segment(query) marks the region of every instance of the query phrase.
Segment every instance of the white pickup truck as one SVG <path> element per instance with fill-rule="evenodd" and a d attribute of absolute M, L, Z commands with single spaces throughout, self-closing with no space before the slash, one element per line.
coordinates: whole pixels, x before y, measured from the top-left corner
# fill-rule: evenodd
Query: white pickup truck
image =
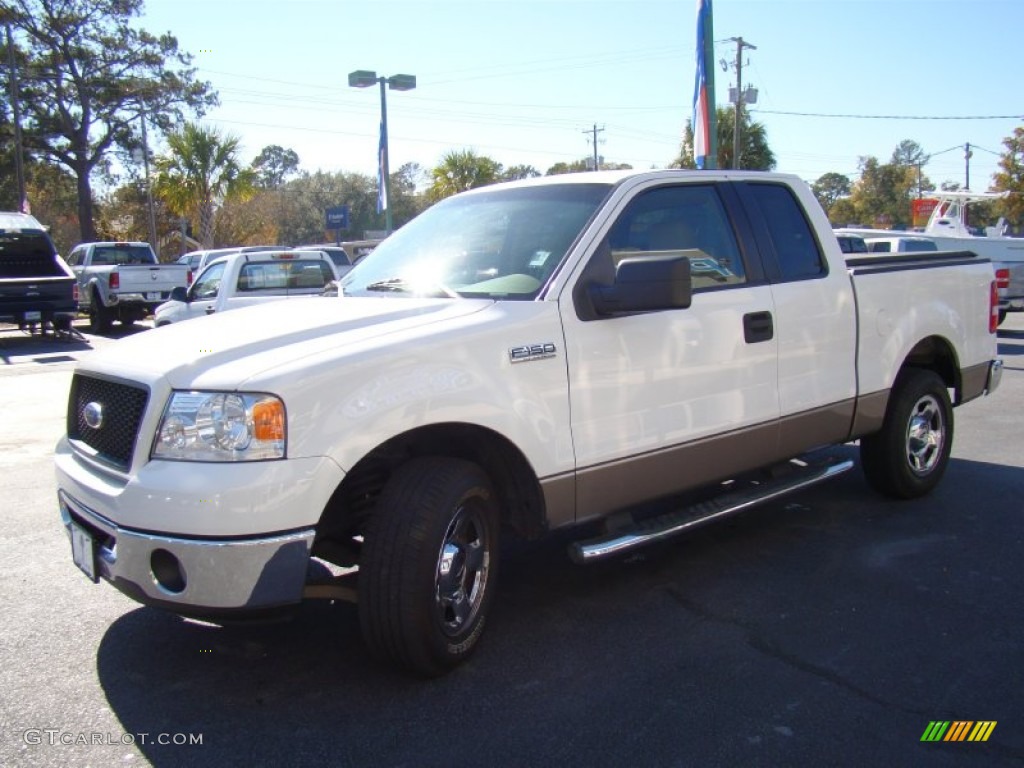
<path fill-rule="evenodd" d="M 488 187 L 446 199 L 403 227 L 345 276 L 339 300 L 296 302 L 285 315 L 251 307 L 124 340 L 79 362 L 71 385 L 67 432 L 55 450 L 59 503 L 75 563 L 94 581 L 105 579 L 139 602 L 210 620 L 251 618 L 288 610 L 307 598 L 355 599 L 365 640 L 376 654 L 420 675 L 438 675 L 466 658 L 478 643 L 493 596 L 503 531 L 529 536 L 587 523 L 570 554 L 581 563 L 620 553 L 833 476 L 852 467 L 846 452 L 826 449 L 860 439 L 861 465 L 871 486 L 892 497 L 917 497 L 935 488 L 947 467 L 953 435 L 953 407 L 997 389 L 1002 368 L 996 357 L 996 294 L 992 265 L 970 254 L 865 256 L 846 261 L 809 187 L 791 175 L 744 172 L 646 171 L 553 176 Z M 654 515 L 648 502 L 700 490 L 700 497 Z"/>
<path fill-rule="evenodd" d="M 173 290 L 169 301 L 157 307 L 154 314 L 154 323 L 156 327 L 247 306 L 290 298 L 319 296 L 339 277 L 333 262 L 325 253 L 319 251 L 276 250 L 231 254 L 217 259 L 207 265 L 187 290 L 179 287 Z"/>
<path fill-rule="evenodd" d="M 177 287 L 186 288 L 189 283 L 189 267 L 180 263 L 160 264 L 149 244 L 144 242 L 95 242 L 78 244 L 69 255 L 67 261 L 77 278 L 79 295 L 79 309 L 88 313 L 90 320 L 90 330 L 97 334 L 107 331 L 115 320 L 127 326 L 145 318 L 170 297 L 172 290 Z"/>

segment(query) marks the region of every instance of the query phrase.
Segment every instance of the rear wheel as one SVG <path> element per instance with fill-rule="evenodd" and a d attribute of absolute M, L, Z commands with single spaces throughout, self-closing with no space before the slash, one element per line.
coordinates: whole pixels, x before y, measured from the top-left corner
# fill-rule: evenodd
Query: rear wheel
<path fill-rule="evenodd" d="M 475 648 L 482 633 L 495 584 L 499 527 L 498 507 L 489 480 L 477 465 L 461 460 L 438 457 L 416 458 L 396 470 L 382 493 L 366 532 L 359 572 L 359 614 L 364 639 L 373 653 L 419 675 L 432 676 L 442 674 L 466 659 Z"/>
<path fill-rule="evenodd" d="M 925 495 L 939 483 L 947 467 L 953 439 L 953 416 L 948 391 L 942 379 L 933 371 L 910 368 L 900 373 L 893 388 L 882 428 L 879 432 L 861 439 L 861 464 L 869 484 L 880 493 L 897 498 L 909 499 Z"/>
<path fill-rule="evenodd" d="M 90 331 L 94 333 L 104 333 L 110 330 L 112 322 L 112 312 L 104 306 L 99 296 L 94 294 L 90 303 L 88 312 L 90 324 Z"/>

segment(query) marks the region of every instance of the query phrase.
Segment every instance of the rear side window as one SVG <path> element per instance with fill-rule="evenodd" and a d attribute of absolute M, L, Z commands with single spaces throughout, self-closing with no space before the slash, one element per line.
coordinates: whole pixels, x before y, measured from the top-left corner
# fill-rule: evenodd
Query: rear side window
<path fill-rule="evenodd" d="M 783 281 L 816 277 L 827 273 L 816 239 L 800 205 L 787 186 L 774 184 L 750 184 L 749 189 L 764 218 L 774 249 Z"/>
<path fill-rule="evenodd" d="M 324 287 L 335 278 L 328 264 L 322 260 L 314 261 L 289 261 L 255 262 L 244 264 L 239 273 L 237 288 L 238 293 L 251 293 L 263 291 L 284 291 L 296 289 L 315 289 Z"/>

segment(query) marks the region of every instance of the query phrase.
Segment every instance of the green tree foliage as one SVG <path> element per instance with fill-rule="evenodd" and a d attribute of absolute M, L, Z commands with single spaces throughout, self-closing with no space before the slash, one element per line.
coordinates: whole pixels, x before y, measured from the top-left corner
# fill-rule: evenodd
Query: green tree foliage
<path fill-rule="evenodd" d="M 403 164 L 396 172 L 391 173 L 391 194 L 390 203 L 392 211 L 393 226 L 397 228 L 408 222 L 424 210 L 429 203 L 425 195 L 417 191 L 425 185 L 428 172 L 417 163 L 411 162 Z M 381 223 L 378 228 L 383 228 L 383 216 L 381 216 Z"/>
<path fill-rule="evenodd" d="M 850 179 L 845 175 L 835 172 L 829 172 L 818 178 L 812 185 L 812 190 L 827 215 L 838 201 L 849 196 L 851 192 L 852 186 Z"/>
<path fill-rule="evenodd" d="M 335 232 L 326 230 L 325 211 L 329 208 L 341 205 L 349 205 L 349 231 L 342 234 L 342 238 L 361 238 L 366 229 L 383 228 L 383 217 L 376 214 L 376 179 L 363 174 L 342 172 L 328 173 L 319 171 L 311 174 L 305 173 L 285 184 L 281 191 L 282 216 L 279 237 L 280 242 L 295 245 L 322 243 L 335 238 Z"/>
<path fill-rule="evenodd" d="M 258 186 L 264 189 L 275 189 L 281 186 L 290 176 L 294 176 L 298 172 L 299 162 L 299 155 L 293 150 L 284 148 L 278 145 L 267 145 L 251 163 L 251 168 L 256 174 Z"/>
<path fill-rule="evenodd" d="M 253 196 L 245 199 L 234 199 L 226 200 L 217 213 L 215 224 L 215 233 L 214 242 L 220 246 L 274 245 L 282 242 L 279 232 L 282 190 L 258 190 Z"/>
<path fill-rule="evenodd" d="M 837 211 L 834 206 L 829 210 L 830 218 L 836 224 L 848 223 L 853 220 L 866 226 L 890 229 L 909 229 L 913 223 L 911 201 L 933 189 L 934 185 L 922 172 L 922 167 L 929 159 L 918 144 L 911 140 L 903 140 L 895 147 L 889 163 L 881 163 L 876 157 L 861 157 L 859 162 L 860 178 L 852 187 L 849 199 L 852 209 L 844 206 Z"/>
<path fill-rule="evenodd" d="M 593 162 L 593 158 L 583 158 L 570 163 L 560 162 L 555 164 L 548 168 L 545 175 L 549 176 L 570 173 L 587 172 L 592 170 Z M 599 170 L 627 170 L 632 168 L 631 164 L 617 163 L 599 162 Z"/>
<path fill-rule="evenodd" d="M 863 222 L 858 218 L 858 214 L 855 206 L 849 197 L 839 198 L 828 210 L 828 217 L 833 226 L 862 226 Z"/>
<path fill-rule="evenodd" d="M 32 214 L 41 222 L 50 228 L 50 234 L 59 253 L 67 255 L 73 246 L 80 241 L 80 229 L 76 209 L 76 183 L 74 177 L 65 169 L 59 165 L 42 162 L 31 162 L 26 164 L 26 196 L 30 202 Z"/>
<path fill-rule="evenodd" d="M 501 176 L 501 181 L 511 181 L 538 177 L 542 175 L 533 165 L 515 165 L 503 170 Z"/>
<path fill-rule="evenodd" d="M 501 180 L 502 168 L 501 164 L 489 157 L 476 154 L 472 149 L 450 151 L 443 158 L 441 163 L 431 171 L 432 184 L 427 191 L 427 197 L 433 202 L 470 189 L 492 184 Z"/>
<path fill-rule="evenodd" d="M 199 239 L 205 249 L 214 245 L 214 219 L 217 208 L 227 200 L 251 198 L 255 185 L 255 173 L 249 168 L 242 168 L 238 159 L 239 139 L 214 129 L 207 129 L 193 123 L 186 123 L 180 131 L 170 133 L 167 138 L 169 153 L 156 159 L 155 194 L 165 202 L 173 214 L 186 216 L 199 223 Z"/>
<path fill-rule="evenodd" d="M 923 174 L 922 169 L 930 161 L 930 155 L 926 154 L 918 143 L 908 138 L 899 143 L 894 150 L 890 160 L 890 164 L 908 168 L 914 171 L 916 197 L 923 197 L 925 193 L 935 188 L 931 181 Z"/>
<path fill-rule="evenodd" d="M 869 226 L 888 229 L 907 229 L 911 223 L 911 199 L 916 196 L 916 169 L 910 166 L 891 163 L 882 164 L 875 157 L 860 157 L 860 178 L 854 186 L 851 195 L 851 199 L 860 220 Z"/>
<path fill-rule="evenodd" d="M 143 0 L 4 0 L 2 10 L 17 32 L 26 61 L 20 84 L 26 148 L 41 157 L 63 165 L 76 179 L 77 204 L 81 239 L 95 239 L 92 174 L 117 147 L 129 149 L 139 144 L 139 117 L 145 115 L 160 131 L 182 122 L 186 110 L 200 113 L 217 101 L 208 83 L 197 81 L 190 56 L 178 50 L 178 41 L 168 33 L 158 37 L 131 25 L 142 9 Z"/>
<path fill-rule="evenodd" d="M 1006 193 L 997 206 L 998 213 L 1016 226 L 1024 225 L 1024 126 L 1015 128 L 1013 135 L 1002 140 L 1005 150 L 1001 156 L 998 165 L 999 169 L 993 177 L 993 191 Z"/>
<path fill-rule="evenodd" d="M 740 144 L 742 168 L 746 170 L 771 171 L 777 166 L 774 154 L 768 144 L 766 130 L 763 124 L 753 121 L 748 112 L 743 111 L 741 121 Z M 721 169 L 729 169 L 734 167 L 733 158 L 733 127 L 735 123 L 735 111 L 727 107 L 716 107 L 717 168 Z M 670 167 L 692 169 L 696 167 L 693 155 L 693 135 L 692 120 L 687 120 L 684 130 L 680 153 Z"/>

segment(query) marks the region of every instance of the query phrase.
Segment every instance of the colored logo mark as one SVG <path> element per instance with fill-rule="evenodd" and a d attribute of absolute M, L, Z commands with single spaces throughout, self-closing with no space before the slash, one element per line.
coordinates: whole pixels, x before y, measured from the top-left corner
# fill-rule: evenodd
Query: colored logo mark
<path fill-rule="evenodd" d="M 924 742 L 951 741 L 960 742 L 964 741 L 981 742 L 988 740 L 997 724 L 997 721 L 931 721 L 920 739 Z"/>

